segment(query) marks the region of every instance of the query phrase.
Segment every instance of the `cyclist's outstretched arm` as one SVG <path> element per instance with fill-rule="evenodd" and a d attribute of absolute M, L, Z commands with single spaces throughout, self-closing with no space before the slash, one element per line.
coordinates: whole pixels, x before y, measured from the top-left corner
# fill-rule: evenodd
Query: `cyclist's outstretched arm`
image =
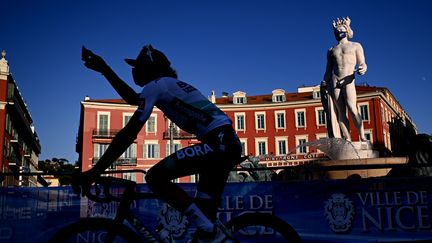
<path fill-rule="evenodd" d="M 85 173 L 89 175 L 99 175 L 113 163 L 116 159 L 120 157 L 123 152 L 132 144 L 145 123 L 146 122 L 140 119 L 141 111 L 137 110 L 131 118 L 124 128 L 119 131 L 112 141 L 110 145 L 95 166 Z"/>
<path fill-rule="evenodd" d="M 117 92 L 128 104 L 133 105 L 138 105 L 138 101 L 139 95 L 125 82 L 111 69 L 101 57 L 93 53 L 91 50 L 87 49 L 83 45 L 82 50 L 82 60 L 84 61 L 84 65 L 88 68 L 100 73 L 105 76 L 105 77 Z"/>

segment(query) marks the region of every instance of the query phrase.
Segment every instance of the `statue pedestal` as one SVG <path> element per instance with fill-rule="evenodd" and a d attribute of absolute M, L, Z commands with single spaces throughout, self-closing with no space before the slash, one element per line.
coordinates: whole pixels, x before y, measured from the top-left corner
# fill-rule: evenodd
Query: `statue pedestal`
<path fill-rule="evenodd" d="M 387 157 L 385 158 L 372 158 L 354 159 L 338 160 L 317 162 L 317 164 L 324 167 L 337 166 L 348 166 L 359 165 L 357 166 L 366 165 L 389 165 L 400 164 L 400 165 L 409 163 L 407 157 Z M 385 176 L 391 171 L 390 165 L 389 168 L 363 169 L 349 170 L 351 169 L 341 170 L 331 170 L 327 171 L 323 174 L 315 173 L 313 178 L 342 179 L 346 179 L 353 175 L 357 175 L 362 178 L 379 177 Z"/>
<path fill-rule="evenodd" d="M 370 141 L 360 141 L 358 142 L 352 142 L 352 144 L 357 152 L 360 159 L 373 158 L 378 158 L 379 156 L 379 152 L 374 150 L 373 151 L 373 147 Z"/>

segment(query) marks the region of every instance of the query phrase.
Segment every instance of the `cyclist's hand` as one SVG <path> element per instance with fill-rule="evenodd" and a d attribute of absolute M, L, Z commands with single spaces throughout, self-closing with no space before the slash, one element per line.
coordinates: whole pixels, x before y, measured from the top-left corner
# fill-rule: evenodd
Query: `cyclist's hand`
<path fill-rule="evenodd" d="M 84 65 L 88 68 L 101 73 L 104 74 L 108 69 L 109 71 L 109 67 L 103 59 L 99 56 L 95 54 L 84 46 L 82 46 L 82 60 L 84 61 Z"/>
<path fill-rule="evenodd" d="M 91 186 L 95 180 L 96 179 L 94 175 L 92 175 L 87 172 L 79 172 L 74 175 L 73 174 L 72 183 L 72 188 L 74 193 L 83 196 L 87 196 L 90 191 Z"/>

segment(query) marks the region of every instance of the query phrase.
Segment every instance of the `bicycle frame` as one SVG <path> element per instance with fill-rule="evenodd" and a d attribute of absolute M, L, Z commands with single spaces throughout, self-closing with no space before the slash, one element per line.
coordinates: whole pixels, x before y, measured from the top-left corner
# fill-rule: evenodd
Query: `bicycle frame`
<path fill-rule="evenodd" d="M 157 235 L 144 224 L 141 219 L 136 216 L 132 211 L 130 207 L 134 200 L 156 199 L 157 198 L 153 193 L 149 193 L 135 192 L 135 188 L 136 184 L 134 183 L 130 183 L 125 185 L 126 186 L 121 198 L 114 220 L 114 226 L 120 224 L 124 224 L 125 219 L 139 234 L 139 235 L 149 242 L 161 242 L 160 237 Z M 115 236 L 108 232 L 107 239 Z"/>

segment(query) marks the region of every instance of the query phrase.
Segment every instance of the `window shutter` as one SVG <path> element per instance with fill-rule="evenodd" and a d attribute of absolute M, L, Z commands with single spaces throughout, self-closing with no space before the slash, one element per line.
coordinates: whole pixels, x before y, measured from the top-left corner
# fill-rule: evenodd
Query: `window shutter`
<path fill-rule="evenodd" d="M 155 144 L 155 158 L 160 158 L 160 145 L 159 144 Z"/>
<path fill-rule="evenodd" d="M 138 150 L 136 148 L 137 144 L 133 143 L 131 146 L 131 156 L 132 158 L 136 158 L 137 156 L 136 150 Z"/>
<path fill-rule="evenodd" d="M 146 159 L 147 159 L 147 146 L 145 143 L 143 146 L 143 158 Z"/>
<path fill-rule="evenodd" d="M 170 155 L 171 154 L 170 151 L 171 153 L 170 149 L 170 145 L 168 142 L 166 145 L 166 157 Z"/>
<path fill-rule="evenodd" d="M 95 143 L 94 146 L 94 153 L 93 157 L 96 158 L 100 157 L 99 154 L 99 144 Z"/>

